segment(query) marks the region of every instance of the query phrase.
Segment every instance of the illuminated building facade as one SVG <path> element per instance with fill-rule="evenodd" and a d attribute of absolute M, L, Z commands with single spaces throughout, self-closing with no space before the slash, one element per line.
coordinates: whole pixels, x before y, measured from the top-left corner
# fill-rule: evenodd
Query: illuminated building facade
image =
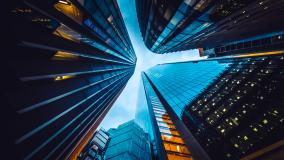
<path fill-rule="evenodd" d="M 184 109 L 182 117 L 185 124 L 213 159 L 264 159 L 262 160 L 276 159 L 284 156 L 283 144 L 284 118 L 283 101 L 284 95 L 283 91 L 284 87 L 283 82 L 284 56 L 270 57 L 246 58 L 234 59 L 231 63 L 230 67 L 215 81 Z"/>
<path fill-rule="evenodd" d="M 279 22 L 279 19 L 284 19 L 283 10 L 284 2 L 280 1 L 269 0 L 265 1 L 259 0 L 193 0 L 136 0 L 136 9 L 141 33 L 146 46 L 153 52 L 160 54 L 191 49 L 202 48 L 213 48 L 220 45 L 259 36 L 266 36 L 275 32 L 279 32 L 283 31 L 284 22 Z"/>
<path fill-rule="evenodd" d="M 195 157 L 199 157 L 202 156 L 202 158 L 207 157 L 204 155 L 200 152 L 196 155 L 191 154 L 191 150 L 185 142 L 185 138 L 190 141 L 192 139 L 184 136 L 186 135 L 181 135 L 181 131 L 177 130 L 176 125 L 179 125 L 176 118 L 169 115 L 168 111 L 165 108 L 163 103 L 160 98 L 157 94 L 149 80 L 146 75 L 142 72 L 142 76 L 147 105 L 147 109 L 144 109 L 144 113 L 148 114 L 148 116 L 141 116 L 142 107 L 146 106 L 136 106 L 139 111 L 140 115 L 136 114 L 136 119 L 139 123 L 139 125 L 143 126 L 150 125 L 148 130 L 146 129 L 152 137 L 151 137 L 153 145 L 153 149 L 152 154 L 154 158 L 152 159 L 165 160 L 174 160 L 178 159 L 183 160 L 191 160 Z M 144 98 L 143 96 L 139 98 Z M 196 148 L 193 149 L 196 150 Z"/>
<path fill-rule="evenodd" d="M 283 104 L 284 90 L 283 79 L 284 59 L 283 54 L 274 56 L 221 58 L 158 65 L 145 72 L 144 76 L 146 76 L 171 118 L 177 117 L 176 121 L 181 122 L 176 127 L 181 133 L 189 136 L 190 141 L 187 143 L 194 158 L 194 150 L 196 147 L 192 142 L 197 142 L 202 149 L 213 160 L 227 159 L 231 160 L 248 159 L 276 159 L 284 155 L 283 147 L 284 115 Z"/>
<path fill-rule="evenodd" d="M 4 103 L 14 124 L 9 125 L 13 145 L 12 150 L 18 154 L 10 154 L 16 157 L 8 159 L 75 159 L 93 136 L 97 127 L 110 109 L 132 75 L 135 69 L 136 57 L 118 6 L 115 0 L 77 0 L 59 0 L 54 1 L 44 0 L 40 1 L 34 0 L 22 0 L 12 3 L 9 15 L 10 21 L 6 22 L 9 27 L 9 53 L 2 56 L 1 63 L 4 67 L 6 77 L 3 83 Z"/>
<path fill-rule="evenodd" d="M 105 160 L 151 160 L 151 151 L 150 138 L 148 134 L 144 132 L 142 128 L 138 125 L 136 124 L 134 120 L 132 120 L 118 126 L 116 129 L 111 128 L 108 132 L 110 135 L 111 139 L 106 151 L 105 156 Z"/>

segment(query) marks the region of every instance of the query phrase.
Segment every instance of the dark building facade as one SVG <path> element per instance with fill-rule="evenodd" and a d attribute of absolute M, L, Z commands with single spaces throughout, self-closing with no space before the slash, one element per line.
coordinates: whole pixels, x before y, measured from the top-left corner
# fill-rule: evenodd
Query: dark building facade
<path fill-rule="evenodd" d="M 200 56 L 216 57 L 227 56 L 247 55 L 252 56 L 250 55 L 259 56 L 270 55 L 281 54 L 283 53 L 284 43 L 284 32 L 276 32 L 276 33 L 264 35 L 238 41 L 236 41 L 219 45 L 213 48 L 200 48 L 199 50 Z"/>
<path fill-rule="evenodd" d="M 218 58 L 213 59 L 178 63 L 165 64 L 154 67 L 146 71 L 144 75 L 152 85 L 160 99 L 164 102 L 165 109 L 169 112 L 169 117 L 177 117 L 178 121 L 183 121 L 177 127 L 180 131 L 180 133 L 185 134 L 194 139 L 188 142 L 189 146 L 194 158 L 194 148 L 196 147 L 192 142 L 197 142 L 203 151 L 205 151 L 211 159 L 215 160 L 224 159 L 260 159 L 264 160 L 273 159 L 281 159 L 284 154 L 283 148 L 284 114 L 283 87 L 284 56 L 277 56 Z"/>
<path fill-rule="evenodd" d="M 151 150 L 150 139 L 149 134 L 145 133 L 143 129 L 138 125 L 136 123 L 134 120 L 131 120 L 118 126 L 116 129 L 110 129 L 108 132 L 110 136 L 111 139 L 106 151 L 105 155 L 105 159 L 108 160 L 151 160 Z"/>
<path fill-rule="evenodd" d="M 10 154 L 17 159 L 75 159 L 86 145 L 92 138 L 98 126 L 117 98 L 134 72 L 136 61 L 136 57 L 116 0 L 57 0 L 53 1 L 45 0 L 39 1 L 31 0 L 10 1 L 7 25 L 9 33 L 8 42 L 9 54 L 5 54 L 1 60 L 2 68 L 6 77 L 1 84 L 3 96 L 3 104 L 7 110 L 7 115 L 13 124 L 8 125 L 7 129 L 12 140 L 10 143 L 15 154 Z"/>
<path fill-rule="evenodd" d="M 284 22 L 278 20 L 284 18 L 283 11 L 284 2 L 280 1 L 270 0 L 265 1 L 255 0 L 174 0 L 136 0 L 136 9 L 141 33 L 146 46 L 153 52 L 160 54 L 198 48 L 204 48 L 209 49 L 221 45 L 237 41 L 261 36 L 265 37 L 271 34 L 283 34 Z"/>

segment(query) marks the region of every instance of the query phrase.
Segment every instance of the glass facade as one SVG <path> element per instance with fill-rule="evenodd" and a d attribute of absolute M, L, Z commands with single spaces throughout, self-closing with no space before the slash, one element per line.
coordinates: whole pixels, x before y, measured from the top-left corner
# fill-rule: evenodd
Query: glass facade
<path fill-rule="evenodd" d="M 205 0 L 177 0 L 173 1 L 167 0 L 136 0 L 136 9 L 141 33 L 146 46 L 153 52 L 160 54 L 204 47 L 207 48 L 214 48 L 215 46 L 230 42 L 253 37 L 278 31 L 283 31 L 284 23 L 277 23 L 277 19 L 281 18 L 278 13 L 282 12 L 279 6 L 284 6 L 284 3 L 279 1 L 272 1 L 272 0 L 260 2 L 256 0 L 225 0 L 221 1 Z M 254 21 L 254 23 L 249 22 Z"/>
<path fill-rule="evenodd" d="M 275 56 L 273 57 L 262 57 L 234 59 L 221 60 L 220 63 L 231 61 L 232 66 L 216 80 L 197 98 L 191 103 L 187 107 L 183 113 L 182 118 L 184 122 L 198 140 L 207 151 L 213 159 L 259 159 L 275 159 L 272 157 L 283 157 L 283 151 L 277 152 L 283 145 L 283 122 L 284 118 L 283 103 L 283 68 L 283 56 Z M 216 146 L 220 146 L 217 150 Z"/>
<path fill-rule="evenodd" d="M 257 55 L 257 51 L 261 51 L 263 53 L 268 55 L 271 54 L 276 54 L 275 52 L 279 52 L 278 55 L 279 54 L 283 53 L 278 51 L 282 51 L 284 47 L 284 32 L 277 32 L 270 34 L 266 35 L 262 35 L 257 37 L 252 38 L 239 41 L 237 41 L 216 46 L 215 48 L 205 50 L 205 55 L 208 55 L 208 51 L 214 49 L 213 53 L 214 52 L 213 56 L 219 56 L 236 55 L 245 54 L 243 55 L 249 54 L 253 54 Z"/>
<path fill-rule="evenodd" d="M 110 134 L 111 139 L 105 154 L 105 159 L 108 160 L 150 160 L 151 158 L 150 138 L 148 134 L 144 132 L 142 128 L 141 128 L 136 124 L 134 120 L 122 124 L 115 129 L 111 129 L 107 132 Z"/>
<path fill-rule="evenodd" d="M 4 94 L 6 107 L 13 118 L 15 125 L 11 125 L 13 150 L 17 152 L 12 159 L 76 159 L 77 157 L 92 138 L 98 126 L 117 98 L 134 72 L 136 61 L 136 57 L 116 1 L 108 0 L 84 0 L 58 0 L 52 1 L 44 0 L 40 1 L 32 0 L 12 2 L 8 23 L 11 42 L 9 46 L 10 54 L 5 54 L 1 62 L 5 67 L 7 78 Z"/>
<path fill-rule="evenodd" d="M 271 56 L 264 55 L 255 57 L 251 55 L 231 58 L 225 57 L 205 60 L 165 64 L 159 65 L 152 68 L 145 72 L 147 79 L 164 105 L 162 109 L 158 108 L 154 109 L 154 115 L 161 115 L 155 118 L 159 124 L 162 121 L 171 124 L 170 119 L 162 117 L 166 114 L 164 112 L 165 108 L 171 120 L 175 118 L 175 114 L 183 123 L 186 129 L 176 127 L 179 131 L 193 137 L 208 154 L 210 158 L 214 160 L 225 159 L 235 160 L 240 159 L 269 159 L 283 156 L 283 152 L 280 147 L 283 147 L 283 119 L 284 115 L 283 108 L 283 64 L 284 57 L 279 55 Z M 162 129 L 162 132 L 178 136 L 178 132 L 172 132 L 168 129 Z M 152 98 L 154 106 L 160 104 L 156 102 L 157 98 Z M 168 128 L 174 127 L 167 124 Z M 191 148 L 194 157 L 193 147 Z M 164 126 L 163 123 L 158 125 Z"/>
<path fill-rule="evenodd" d="M 78 157 L 77 156 L 77 160 L 102 160 L 104 159 L 104 155 L 110 140 L 110 136 L 105 130 L 101 128 L 102 129 L 97 130 L 94 135 L 93 137 L 85 147 Z"/>
<path fill-rule="evenodd" d="M 158 65 L 150 69 L 145 72 L 148 77 L 168 103 L 173 109 L 178 116 L 181 117 L 183 111 L 187 104 L 193 100 L 203 91 L 216 79 L 220 76 L 220 74 L 226 70 L 230 65 L 230 63 L 221 63 L 221 64 L 216 61 L 202 61 L 200 62 L 196 61 L 191 62 L 179 63 L 168 64 L 164 64 Z"/>
<path fill-rule="evenodd" d="M 146 122 L 144 123 L 149 123 L 153 125 L 153 129 L 155 136 L 154 142 L 154 146 L 156 147 L 155 153 L 157 158 L 160 159 L 177 160 L 175 159 L 186 160 L 192 160 L 192 157 L 190 152 L 188 148 L 181 137 L 179 132 L 176 128 L 163 105 L 149 82 L 144 74 L 143 73 L 142 77 L 148 104 L 149 111 L 148 114 L 151 115 L 151 122 Z"/>

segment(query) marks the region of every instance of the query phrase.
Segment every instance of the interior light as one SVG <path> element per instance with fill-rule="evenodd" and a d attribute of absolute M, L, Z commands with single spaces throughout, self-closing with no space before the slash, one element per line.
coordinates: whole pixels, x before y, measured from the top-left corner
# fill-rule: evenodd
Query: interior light
<path fill-rule="evenodd" d="M 72 4 L 71 3 L 65 0 L 59 0 L 58 2 L 62 4 L 68 5 Z"/>
<path fill-rule="evenodd" d="M 268 120 L 264 119 L 263 122 L 263 124 L 267 124 L 268 122 Z"/>

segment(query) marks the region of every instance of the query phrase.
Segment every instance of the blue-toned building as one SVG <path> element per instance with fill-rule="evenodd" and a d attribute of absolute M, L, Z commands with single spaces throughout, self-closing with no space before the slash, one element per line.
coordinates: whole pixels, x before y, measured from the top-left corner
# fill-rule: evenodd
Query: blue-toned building
<path fill-rule="evenodd" d="M 140 126 L 147 126 L 146 129 L 149 134 L 150 134 L 153 147 L 152 152 L 153 159 L 162 160 L 173 160 L 177 159 L 184 160 L 192 160 L 194 156 L 194 158 L 201 156 L 206 159 L 206 156 L 202 155 L 202 151 L 197 155 L 193 155 L 191 151 L 192 149 L 187 145 L 185 141 L 190 141 L 193 139 L 188 137 L 184 137 L 181 132 L 176 129 L 177 122 L 175 124 L 176 118 L 170 117 L 168 111 L 166 110 L 162 101 L 155 90 L 150 82 L 144 74 L 142 74 L 143 85 L 144 91 L 140 92 L 143 95 L 139 98 L 145 99 L 147 105 L 137 105 L 136 121 L 138 121 Z"/>
<path fill-rule="evenodd" d="M 279 19 L 283 19 L 283 9 L 284 3 L 281 1 L 275 1 L 271 0 L 267 1 L 251 0 L 168 0 L 136 0 L 136 9 L 141 33 L 146 46 L 153 52 L 160 54 L 199 48 L 210 49 L 221 45 L 246 39 L 269 36 L 271 34 L 282 35 L 284 24 L 284 22 L 279 22 Z"/>
<path fill-rule="evenodd" d="M 4 78 L 1 82 L 1 93 L 3 93 L 3 113 L 7 113 L 7 128 L 10 146 L 5 147 L 17 154 L 8 154 L 10 159 L 75 159 L 92 138 L 98 126 L 124 88 L 127 82 L 134 72 L 136 61 L 136 57 L 118 6 L 115 0 L 30 0 L 12 0 L 7 2 L 8 14 L 5 32 L 9 33 L 9 37 L 4 39 L 9 42 L 1 60 Z"/>
<path fill-rule="evenodd" d="M 110 129 L 108 132 L 110 135 L 111 140 L 110 141 L 105 154 L 105 159 L 108 160 L 150 160 L 152 159 L 151 154 L 151 143 L 150 139 L 149 134 L 144 132 L 144 131 L 140 126 L 136 124 L 134 120 L 130 121 L 120 125 L 115 129 Z"/>
<path fill-rule="evenodd" d="M 230 160 L 245 159 L 261 159 L 265 160 L 283 157 L 283 125 L 284 121 L 283 98 L 283 81 L 284 57 L 283 56 L 241 57 L 227 58 L 227 57 L 195 61 L 164 64 L 158 65 L 150 69 L 142 74 L 144 82 L 145 92 L 149 94 L 151 92 L 157 94 L 148 96 L 153 106 L 163 106 L 162 112 L 165 112 L 170 118 L 191 152 L 193 158 L 202 160 L 206 158 L 214 160 L 226 159 Z M 153 115 L 161 110 L 154 109 Z M 155 120 L 159 123 L 159 119 L 153 117 L 154 124 Z M 166 117 L 163 121 L 167 121 Z"/>
<path fill-rule="evenodd" d="M 77 158 L 77 160 L 104 160 L 104 155 L 107 148 L 110 140 L 110 136 L 107 131 L 106 131 L 102 128 L 98 130 L 97 130 L 94 135 L 93 137 L 85 147 Z"/>

